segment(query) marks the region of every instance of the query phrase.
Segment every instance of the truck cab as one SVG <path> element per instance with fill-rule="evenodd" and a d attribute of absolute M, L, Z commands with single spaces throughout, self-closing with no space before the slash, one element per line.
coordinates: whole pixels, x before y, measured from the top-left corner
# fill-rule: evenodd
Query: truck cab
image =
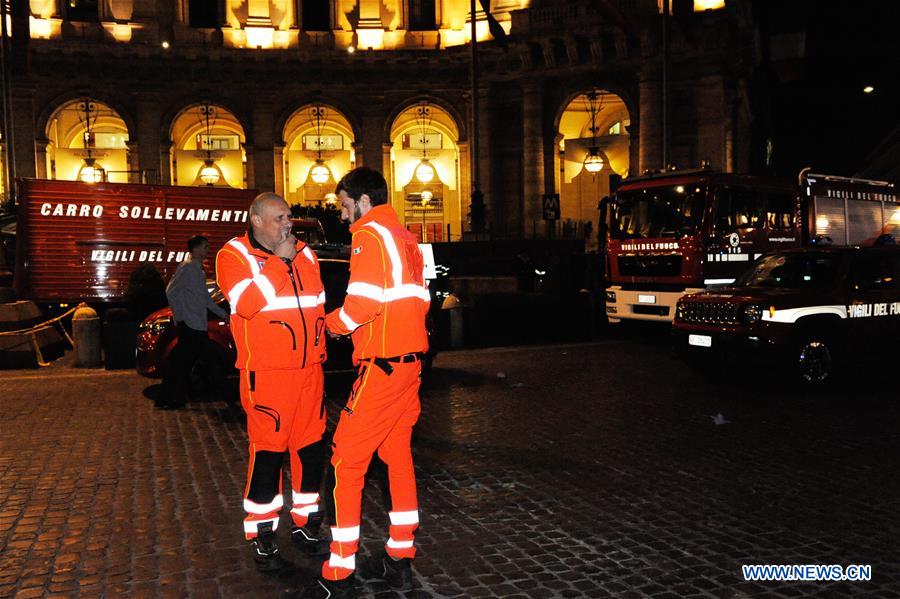
<path fill-rule="evenodd" d="M 659 173 L 629 180 L 617 190 L 608 212 L 606 313 L 610 323 L 626 319 L 672 322 L 676 303 L 683 295 L 731 283 L 760 255 L 800 245 L 796 227 L 795 185 L 783 180 L 719 173 L 703 169 L 696 171 Z"/>

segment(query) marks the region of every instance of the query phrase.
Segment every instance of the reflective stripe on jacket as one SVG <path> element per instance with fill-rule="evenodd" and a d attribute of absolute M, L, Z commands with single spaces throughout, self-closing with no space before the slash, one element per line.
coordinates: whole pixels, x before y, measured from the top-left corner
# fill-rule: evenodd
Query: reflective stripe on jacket
<path fill-rule="evenodd" d="M 237 350 L 237 368 L 251 370 L 302 368 L 323 362 L 325 358 L 324 306 L 325 296 L 317 258 L 310 248 L 300 241 L 297 245 L 298 253 L 289 266 L 284 260 L 252 242 L 248 233 L 226 243 L 218 253 L 216 260 L 217 283 L 231 305 L 230 323 Z"/>
<path fill-rule="evenodd" d="M 378 205 L 351 226 L 352 234 L 349 283 L 343 307 L 328 314 L 326 322 L 329 330 L 339 334 L 352 334 L 355 361 L 376 357 L 391 357 L 413 352 L 427 352 L 428 344 L 425 322 L 430 300 L 427 284 L 423 278 L 423 259 L 415 237 L 401 225 L 394 210 L 389 205 Z"/>

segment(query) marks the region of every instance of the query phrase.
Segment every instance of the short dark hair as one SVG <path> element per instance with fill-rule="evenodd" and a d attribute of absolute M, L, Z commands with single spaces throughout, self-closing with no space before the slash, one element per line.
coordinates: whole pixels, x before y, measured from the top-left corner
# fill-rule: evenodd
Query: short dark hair
<path fill-rule="evenodd" d="M 188 240 L 187 245 L 188 249 L 192 252 L 196 248 L 204 243 L 208 243 L 207 237 L 201 235 L 197 235 L 192 237 Z"/>
<path fill-rule="evenodd" d="M 342 191 L 357 202 L 362 196 L 367 194 L 373 207 L 387 202 L 387 184 L 381 173 L 376 170 L 366 167 L 358 167 L 345 174 L 337 184 L 335 192 L 337 195 Z"/>

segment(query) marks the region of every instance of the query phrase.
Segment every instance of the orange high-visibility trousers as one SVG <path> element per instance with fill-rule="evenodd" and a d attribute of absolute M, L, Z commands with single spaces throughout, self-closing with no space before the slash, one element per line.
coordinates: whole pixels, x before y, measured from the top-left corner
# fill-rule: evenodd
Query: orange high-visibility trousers
<path fill-rule="evenodd" d="M 245 538 L 256 538 L 258 525 L 270 522 L 273 530 L 277 529 L 279 513 L 284 504 L 281 485 L 284 452 L 289 449 L 291 456 L 292 506 L 291 513 L 294 524 L 304 526 L 311 513 L 318 511 L 319 491 L 324 463 L 324 448 L 321 440 L 325 426 L 325 413 L 323 401 L 323 374 L 321 364 L 302 369 L 253 371 L 240 370 L 240 390 L 242 404 L 247 415 L 247 428 L 250 444 L 247 484 L 244 496 L 244 508 L 247 513 L 244 522 Z"/>
<path fill-rule="evenodd" d="M 341 415 L 334 437 L 334 449 L 331 462 L 332 468 L 335 517 L 331 530 L 332 538 L 330 558 L 322 566 L 322 578 L 337 580 L 350 576 L 356 568 L 355 555 L 358 549 L 361 513 L 361 500 L 365 474 L 375 450 L 388 467 L 391 502 L 389 538 L 386 544 L 386 553 L 397 558 L 415 558 L 414 532 L 418 526 L 418 511 L 415 476 L 410 446 L 412 430 L 420 414 L 419 390 L 421 362 L 392 362 L 390 376 L 372 361 L 363 361 L 349 399 Z"/>

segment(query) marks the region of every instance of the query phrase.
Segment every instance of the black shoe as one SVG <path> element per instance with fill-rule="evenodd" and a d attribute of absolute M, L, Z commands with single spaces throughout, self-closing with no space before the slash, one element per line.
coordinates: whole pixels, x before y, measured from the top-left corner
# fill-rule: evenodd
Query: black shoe
<path fill-rule="evenodd" d="M 304 527 L 293 526 L 291 535 L 293 543 L 305 553 L 311 556 L 323 556 L 330 553 L 330 544 L 328 540 L 320 538 L 318 534 L 313 532 L 313 529 L 308 525 Z"/>
<path fill-rule="evenodd" d="M 353 576 L 345 579 L 334 581 L 319 578 L 314 582 L 308 585 L 298 594 L 292 596 L 292 599 L 354 599 L 358 596 L 354 583 Z"/>
<path fill-rule="evenodd" d="M 258 526 L 258 536 L 252 540 L 252 546 L 254 559 L 256 563 L 257 570 L 261 572 L 272 572 L 284 568 L 286 563 L 280 556 L 271 522 L 267 522 Z"/>
<path fill-rule="evenodd" d="M 382 580 L 388 583 L 391 588 L 396 590 L 407 591 L 412 589 L 412 581 L 411 558 L 405 558 L 396 560 L 385 553 L 380 558 L 368 560 L 361 570 L 360 573 L 363 578 L 368 580 L 375 579 Z"/>

